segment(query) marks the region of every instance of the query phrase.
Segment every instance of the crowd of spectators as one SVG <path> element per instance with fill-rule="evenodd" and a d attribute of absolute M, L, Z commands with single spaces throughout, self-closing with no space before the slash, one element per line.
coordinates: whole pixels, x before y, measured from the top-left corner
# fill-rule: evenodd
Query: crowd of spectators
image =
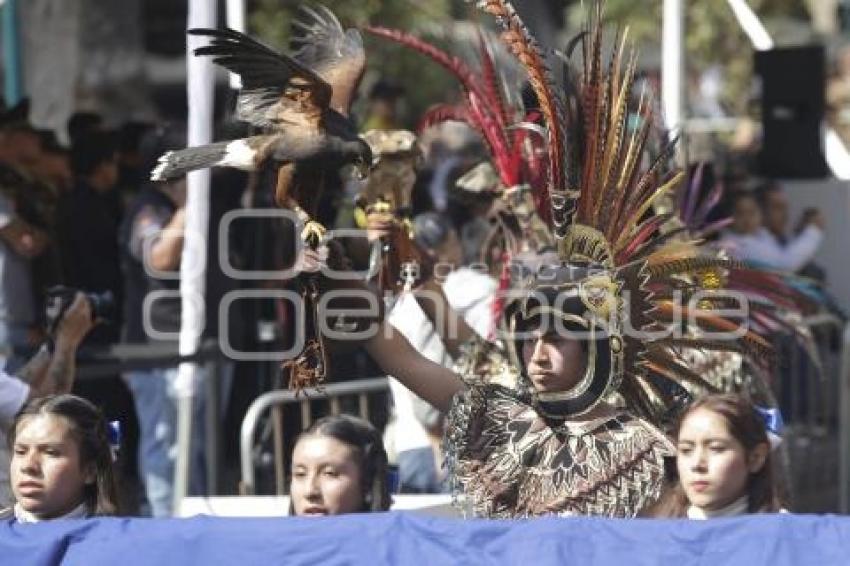
<path fill-rule="evenodd" d="M 174 342 L 180 323 L 179 268 L 185 222 L 186 180 L 155 184 L 146 180 L 159 154 L 186 146 L 182 127 L 131 122 L 112 130 L 97 113 L 77 112 L 67 122 L 67 147 L 54 132 L 39 131 L 29 123 L 26 102 L 0 111 L 0 357 L 7 373 L 15 373 L 46 339 L 44 314 L 47 289 L 59 285 L 114 297 L 112 319 L 88 332 L 80 352 L 106 352 L 116 344 L 154 345 Z M 491 228 L 487 215 L 490 203 L 452 190 L 457 179 L 484 155 L 474 135 L 450 126 L 422 139 L 427 151 L 413 193 L 413 223 L 418 244 L 435 261 L 458 267 L 440 281 L 452 306 L 481 334 L 487 334 L 496 275 L 467 268 L 480 261 L 485 239 Z M 108 419 L 119 418 L 138 428 L 138 458 L 124 450 L 124 475 L 137 475 L 145 495 L 131 509 L 155 516 L 171 515 L 177 424 L 176 361 L 155 368 L 131 369 L 94 385 L 79 380 L 74 391 L 106 410 Z M 807 211 L 791 233 L 787 199 L 779 186 L 771 182 L 755 190 L 729 194 L 733 221 L 718 242 L 731 256 L 823 282 L 828 274 L 812 261 L 824 237 L 824 220 L 818 211 Z M 394 407 L 385 439 L 391 460 L 399 466 L 401 492 L 434 492 L 446 489 L 440 470 L 439 439 L 443 430 L 443 415 L 394 381 L 391 388 Z M 245 308 L 219 329 L 218 305 L 226 292 L 247 284 L 224 275 L 220 258 L 214 255 L 208 260 L 206 337 L 227 333 L 230 346 L 271 348 L 275 340 L 286 343 L 287 306 L 271 301 Z M 229 265 L 242 269 L 281 269 L 287 231 L 270 219 L 233 223 L 228 237 Z M 224 169 L 213 173 L 207 248 L 217 255 L 220 219 L 233 208 L 274 208 L 273 195 L 259 178 Z M 400 300 L 389 310 L 388 319 L 426 357 L 448 366 L 451 358 L 415 301 Z M 204 494 L 205 396 L 196 395 L 189 494 Z M 403 92 L 381 82 L 373 91 L 365 123 L 383 127 L 399 126 L 396 105 Z M 333 360 L 330 381 L 379 374 L 377 366 L 360 350 Z M 320 221 L 332 226 L 353 226 L 347 200 L 320 206 Z M 242 397 L 284 383 L 278 368 L 252 369 L 254 389 Z M 236 367 L 231 361 L 219 375 L 220 397 L 225 405 L 241 393 L 231 385 Z M 249 282 L 260 288 L 275 287 L 278 282 Z M 146 310 L 142 304 L 156 295 Z"/>
<path fill-rule="evenodd" d="M 27 100 L 0 112 L 0 362 L 11 375 L 48 339 L 44 315 L 48 290 L 60 285 L 111 298 L 115 308 L 88 333 L 80 347 L 80 360 L 109 358 L 115 345 L 173 345 L 180 326 L 179 269 L 185 221 L 186 180 L 153 184 L 146 179 L 160 154 L 185 146 L 184 126 L 130 122 L 115 128 L 94 112 L 78 112 L 71 116 L 64 132 L 40 131 L 29 122 Z M 128 368 L 110 378 L 78 379 L 73 390 L 105 410 L 107 418 L 124 420 L 125 446 L 121 472 L 140 483 L 145 496 L 129 493 L 129 508 L 158 517 L 171 514 L 177 420 L 176 361 L 155 367 Z M 206 291 L 208 310 L 205 337 L 218 337 L 218 305 L 226 291 L 250 285 L 266 288 L 280 283 L 238 281 L 223 274 L 218 249 L 228 249 L 230 265 L 238 269 L 279 269 L 286 254 L 286 230 L 273 220 L 233 221 L 226 246 L 218 246 L 220 218 L 234 208 L 274 208 L 273 194 L 260 179 L 223 169 L 212 174 Z M 442 226 L 451 242 L 431 242 L 436 254 L 452 254 L 452 263 L 463 264 L 459 249 L 476 251 L 486 231 L 466 226 L 483 220 L 475 206 L 461 201 L 448 189 L 471 161 L 469 132 L 450 130 L 431 141 L 433 150 L 414 191 L 414 212 L 451 209 L 451 216 L 438 212 L 429 217 L 433 226 Z M 274 348 L 290 339 L 283 330 L 290 315 L 285 305 L 272 301 L 234 302 L 226 331 L 231 348 Z M 373 87 L 364 122 L 384 128 L 399 124 L 398 107 L 403 90 L 382 81 Z M 205 493 L 204 395 L 195 395 L 190 494 Z M 344 376 L 332 368 L 331 381 L 379 374 L 376 366 L 361 352 L 334 354 L 333 368 L 349 367 Z M 246 370 L 256 383 L 235 395 L 245 406 L 259 391 L 282 384 L 279 367 Z M 322 205 L 319 219 L 327 224 L 352 225 L 347 203 L 333 202 Z M 235 363 L 221 363 L 218 374 L 222 415 L 227 411 Z M 437 424 L 432 427 L 428 455 L 440 428 Z M 424 489 L 436 485 L 434 471 Z"/>

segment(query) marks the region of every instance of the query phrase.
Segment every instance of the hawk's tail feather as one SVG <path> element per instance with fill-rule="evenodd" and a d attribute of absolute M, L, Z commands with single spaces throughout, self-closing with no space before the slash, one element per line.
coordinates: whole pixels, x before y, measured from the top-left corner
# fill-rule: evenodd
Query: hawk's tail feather
<path fill-rule="evenodd" d="M 178 178 L 194 170 L 218 166 L 228 166 L 248 170 L 253 169 L 253 163 L 254 151 L 242 140 L 225 141 L 168 152 L 164 154 L 159 158 L 157 166 L 151 171 L 151 181 L 163 181 Z"/>

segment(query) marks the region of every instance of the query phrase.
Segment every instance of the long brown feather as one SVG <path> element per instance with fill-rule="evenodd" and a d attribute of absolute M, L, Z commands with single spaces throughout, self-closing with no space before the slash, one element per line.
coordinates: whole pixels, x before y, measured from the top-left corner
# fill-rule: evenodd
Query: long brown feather
<path fill-rule="evenodd" d="M 544 57 L 536 41 L 531 35 L 511 4 L 506 0 L 478 0 L 475 5 L 496 18 L 503 29 L 502 40 L 508 48 L 526 69 L 530 83 L 537 97 L 545 120 L 549 138 L 548 150 L 549 156 L 549 194 L 561 194 L 567 189 L 564 185 L 565 147 L 564 116 L 562 102 L 554 88 L 554 83 Z M 570 217 L 560 224 L 568 225 L 573 221 Z"/>
<path fill-rule="evenodd" d="M 487 92 L 487 96 L 488 103 L 493 105 L 493 113 L 502 128 L 507 126 L 511 122 L 512 118 L 509 114 L 507 106 L 504 101 L 502 89 L 502 83 L 495 66 L 490 48 L 483 34 L 478 29 L 479 51 L 479 56 L 484 87 L 482 88 Z"/>

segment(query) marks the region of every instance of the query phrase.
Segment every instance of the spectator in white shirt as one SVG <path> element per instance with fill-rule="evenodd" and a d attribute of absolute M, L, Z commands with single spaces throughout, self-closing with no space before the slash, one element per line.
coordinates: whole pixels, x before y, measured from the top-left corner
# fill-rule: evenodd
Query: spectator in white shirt
<path fill-rule="evenodd" d="M 453 310 L 477 333 L 484 336 L 488 334 L 491 317 L 492 302 L 496 289 L 496 282 L 486 274 L 461 266 L 462 257 L 459 239 L 448 218 L 440 213 L 426 212 L 414 218 L 414 230 L 417 243 L 432 256 L 438 267 L 435 271 L 434 280 L 441 287 Z M 436 493 L 444 490 L 442 483 L 440 442 L 443 430 L 443 414 L 393 378 L 390 383 L 395 412 L 394 447 L 398 454 L 399 482 L 400 491 L 404 493 Z M 405 293 L 400 296 L 388 316 L 389 323 L 404 335 L 416 350 L 430 360 L 448 367 L 452 366 L 452 356 L 437 330 L 413 294 Z"/>
<path fill-rule="evenodd" d="M 740 193 L 734 197 L 733 212 L 733 223 L 729 229 L 723 233 L 719 243 L 720 247 L 726 250 L 732 257 L 781 271 L 796 272 L 810 261 L 818 249 L 823 239 L 823 217 L 819 212 L 813 211 L 806 216 L 801 231 L 783 246 L 777 239 L 763 224 L 763 213 L 754 193 Z"/>
<path fill-rule="evenodd" d="M 788 227 L 790 223 L 789 206 L 787 197 L 778 183 L 774 182 L 769 182 L 755 191 L 762 210 L 764 222 L 764 226 L 782 248 L 790 245 L 793 240 L 789 235 Z M 795 233 L 800 235 L 812 221 L 816 221 L 819 227 L 823 229 L 823 218 L 816 209 L 807 209 L 803 214 L 798 223 Z M 810 260 L 797 273 L 823 283 L 826 277 L 825 270 Z"/>

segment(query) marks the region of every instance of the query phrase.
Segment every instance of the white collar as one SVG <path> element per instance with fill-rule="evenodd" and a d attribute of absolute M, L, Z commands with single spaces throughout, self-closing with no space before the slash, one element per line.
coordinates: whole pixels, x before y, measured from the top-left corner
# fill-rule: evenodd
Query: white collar
<path fill-rule="evenodd" d="M 17 502 L 13 507 L 15 519 L 21 523 L 37 523 L 45 520 L 27 511 Z M 89 515 L 89 510 L 85 501 L 66 514 L 53 519 L 78 519 L 87 518 Z"/>
<path fill-rule="evenodd" d="M 727 506 L 716 510 L 706 510 L 692 505 L 688 507 L 687 514 L 688 519 L 697 520 L 702 520 L 714 518 L 731 517 L 743 515 L 747 514 L 749 500 L 748 495 L 744 495 Z"/>

